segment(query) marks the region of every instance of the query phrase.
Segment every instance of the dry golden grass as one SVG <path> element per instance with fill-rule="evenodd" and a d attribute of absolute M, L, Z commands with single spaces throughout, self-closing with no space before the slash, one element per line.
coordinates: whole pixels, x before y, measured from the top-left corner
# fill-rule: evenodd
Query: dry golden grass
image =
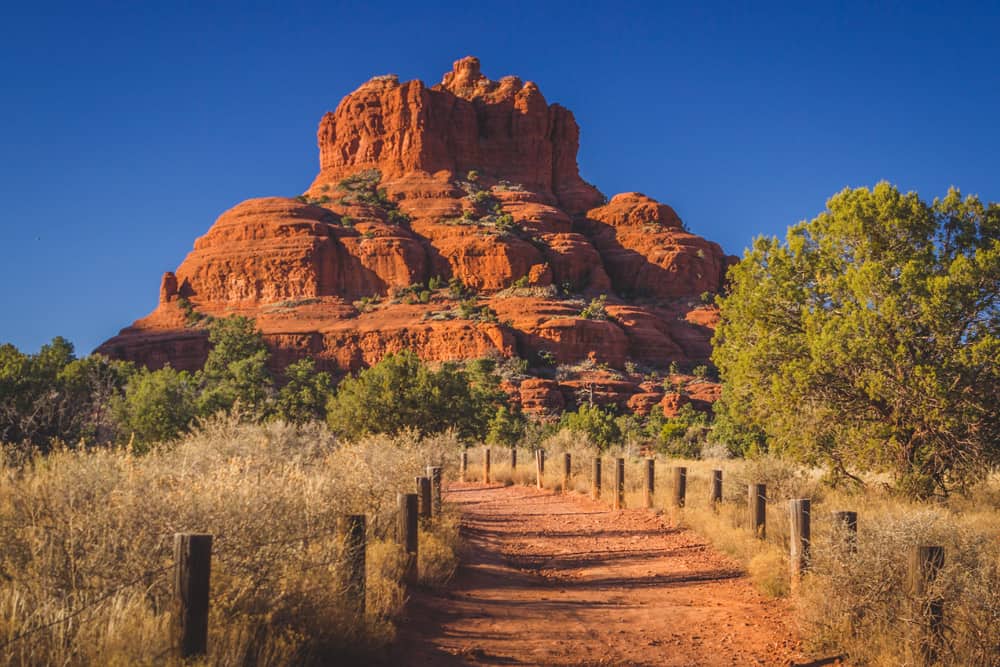
<path fill-rule="evenodd" d="M 812 567 L 794 598 L 808 646 L 818 654 L 847 654 L 852 664 L 883 666 L 913 664 L 908 653 L 915 623 L 905 582 L 910 551 L 919 544 L 944 546 L 946 563 L 929 595 L 944 600 L 945 631 L 939 659 L 942 665 L 971 666 L 1000 665 L 1000 479 L 996 476 L 966 495 L 933 505 L 910 502 L 892 495 L 876 480 L 865 491 L 834 490 L 822 483 L 821 473 L 770 457 L 753 460 L 665 460 L 660 454 L 655 463 L 654 508 L 667 514 L 674 523 L 692 528 L 707 537 L 715 547 L 741 563 L 758 589 L 773 596 L 790 595 L 788 500 L 808 497 L 812 502 Z M 591 493 L 591 465 L 597 449 L 578 436 L 564 430 L 542 443 L 547 453 L 543 488 L 561 490 L 564 452 L 572 454 L 571 492 Z M 643 507 L 644 462 L 637 452 L 619 448 L 602 452 L 602 501 L 612 503 L 615 457 L 625 457 L 625 507 Z M 494 482 L 536 485 L 533 451 L 518 449 L 518 468 L 511 474 L 508 449 L 492 447 L 492 474 Z M 767 484 L 766 540 L 756 539 L 748 529 L 748 486 L 751 482 Z M 859 531 L 855 550 L 850 549 L 830 514 L 843 509 L 859 513 Z M 672 467 L 687 467 L 685 508 L 672 507 Z M 722 469 L 724 502 L 716 507 L 710 500 L 712 470 Z M 481 480 L 482 448 L 469 450 L 469 481 Z"/>
<path fill-rule="evenodd" d="M 392 622 L 402 608 L 406 593 L 400 583 L 404 557 L 393 539 L 397 491 L 414 491 L 414 477 L 423 474 L 427 465 L 444 465 L 451 476 L 459 445 L 453 437 L 376 437 L 341 446 L 319 425 L 297 428 L 283 424 L 247 425 L 234 418 L 216 418 L 177 444 L 138 458 L 120 450 L 60 451 L 43 458 L 4 464 L 0 480 L 0 664 L 125 665 L 169 664 L 174 660 L 169 642 L 173 533 L 206 532 L 214 534 L 208 665 L 328 664 L 335 658 L 372 656 L 394 636 Z M 352 614 L 340 584 L 342 567 L 335 520 L 348 512 L 368 515 L 367 612 L 361 619 Z M 439 586 L 451 576 L 456 564 L 457 520 L 449 516 L 421 527 L 423 583 Z"/>

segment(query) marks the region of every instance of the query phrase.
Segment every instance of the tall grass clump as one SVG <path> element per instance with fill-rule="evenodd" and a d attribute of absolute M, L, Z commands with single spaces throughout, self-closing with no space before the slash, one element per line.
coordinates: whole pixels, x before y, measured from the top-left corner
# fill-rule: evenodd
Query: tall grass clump
<path fill-rule="evenodd" d="M 176 444 L 158 446 L 142 457 L 121 449 L 55 451 L 45 456 L 18 456 L 14 447 L 5 450 L 0 486 L 0 665 L 126 665 L 171 664 L 172 536 L 179 531 L 213 533 L 209 652 L 205 665 L 270 665 L 329 664 L 334 660 L 362 660 L 376 655 L 393 636 L 393 623 L 406 597 L 401 582 L 404 558 L 393 537 L 397 491 L 413 492 L 413 480 L 431 464 L 452 468 L 459 441 L 451 434 L 425 438 L 406 432 L 397 436 L 374 436 L 351 443 L 338 443 L 322 425 L 292 426 L 279 422 L 256 425 L 243 423 L 236 417 L 218 417 L 207 420 Z M 359 618 L 342 587 L 341 547 L 336 532 L 337 518 L 344 513 L 368 515 L 367 612 Z M 456 563 L 457 522 L 448 518 L 425 525 L 421 536 L 430 548 L 421 557 L 426 585 L 446 582 Z"/>

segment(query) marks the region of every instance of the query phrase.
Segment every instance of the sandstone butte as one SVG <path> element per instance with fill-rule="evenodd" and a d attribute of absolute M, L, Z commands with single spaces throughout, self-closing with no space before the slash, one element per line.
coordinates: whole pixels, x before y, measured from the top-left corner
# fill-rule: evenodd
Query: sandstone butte
<path fill-rule="evenodd" d="M 571 406 L 581 394 L 644 414 L 658 406 L 669 416 L 685 401 L 702 408 L 718 396 L 718 385 L 688 377 L 672 378 L 688 391 L 678 392 L 650 379 L 676 362 L 687 368 L 707 360 L 718 312 L 701 297 L 719 292 L 732 259 L 717 245 L 687 231 L 673 208 L 633 191 L 609 199 L 579 176 L 577 161 L 579 129 L 570 110 L 548 103 L 536 85 L 509 75 L 495 82 L 482 75 L 478 59 L 466 56 L 435 86 L 381 75 L 366 82 L 322 118 L 318 132 L 320 172 L 302 196 L 249 199 L 222 214 L 175 271 L 163 275 L 157 309 L 100 346 L 99 352 L 151 367 L 200 368 L 209 350 L 203 316 L 243 315 L 254 318 L 269 345 L 276 370 L 305 355 L 315 358 L 321 368 L 340 375 L 371 365 L 387 354 L 409 348 L 428 361 L 517 356 L 530 362 L 528 373 L 515 374 L 504 386 L 529 412 L 546 412 Z M 584 307 L 606 294 L 606 319 L 581 317 Z M 460 281 L 468 293 L 457 297 L 447 284 Z"/>

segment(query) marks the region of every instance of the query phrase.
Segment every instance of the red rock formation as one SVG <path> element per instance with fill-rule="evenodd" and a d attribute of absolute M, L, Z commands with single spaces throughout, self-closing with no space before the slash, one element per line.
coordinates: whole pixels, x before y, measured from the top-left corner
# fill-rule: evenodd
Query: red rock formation
<path fill-rule="evenodd" d="M 544 364 L 558 364 L 561 380 L 528 379 L 511 388 L 527 411 L 561 411 L 584 389 L 598 401 L 647 412 L 663 395 L 657 388 L 573 369 L 579 361 L 620 369 L 629 361 L 654 369 L 706 360 L 717 316 L 716 307 L 701 305 L 701 293 L 721 291 L 728 259 L 717 245 L 687 232 L 672 208 L 637 193 L 620 194 L 609 200 L 580 177 L 576 159 L 580 132 L 570 111 L 546 101 L 536 84 L 508 76 L 495 82 L 483 76 L 476 58 L 463 58 L 436 87 L 383 75 L 366 82 L 322 118 L 318 133 L 320 172 L 306 193 L 295 199 L 274 197 L 246 201 L 222 214 L 175 271 L 164 274 L 157 309 L 101 346 L 100 351 L 154 367 L 199 368 L 208 352 L 207 333 L 195 315 L 255 317 L 279 368 L 302 356 L 314 356 L 323 368 L 342 373 L 375 363 L 388 353 L 407 348 L 435 362 L 493 354 L 531 359 L 536 373 L 552 373 Z M 439 284 L 458 278 L 477 298 L 465 304 L 444 289 L 416 298 L 432 278 Z M 607 295 L 606 317 L 581 318 L 588 301 L 601 293 Z M 697 407 L 715 398 L 710 384 L 691 395 Z M 392 296 L 419 283 L 415 294 Z"/>

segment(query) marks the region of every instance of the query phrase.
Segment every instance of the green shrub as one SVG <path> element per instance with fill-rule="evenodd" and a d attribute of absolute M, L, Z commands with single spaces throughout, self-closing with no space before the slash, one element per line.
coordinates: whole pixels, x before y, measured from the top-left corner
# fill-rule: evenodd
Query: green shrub
<path fill-rule="evenodd" d="M 614 415 L 609 411 L 595 405 L 583 404 L 574 412 L 565 412 L 560 421 L 560 426 L 569 430 L 584 434 L 601 449 L 620 443 L 622 438 L 622 434 Z"/>
<path fill-rule="evenodd" d="M 117 420 L 124 433 L 133 443 L 133 451 L 146 451 L 154 443 L 173 440 L 186 431 L 197 413 L 197 387 L 192 375 L 184 371 L 176 371 L 168 365 L 156 371 L 142 370 L 128 382 L 122 398 L 115 402 L 115 412 Z"/>
<path fill-rule="evenodd" d="M 598 297 L 592 299 L 590 303 L 580 312 L 579 317 L 591 320 L 608 320 L 608 315 L 606 309 L 606 295 L 603 294 Z"/>
<path fill-rule="evenodd" d="M 209 340 L 211 347 L 203 371 L 196 375 L 202 388 L 198 398 L 199 414 L 208 415 L 220 411 L 230 411 L 238 402 L 244 414 L 254 417 L 266 416 L 270 410 L 269 400 L 273 393 L 273 381 L 267 366 L 269 354 L 261 334 L 253 320 L 245 317 L 234 316 L 213 321 L 209 328 Z"/>
<path fill-rule="evenodd" d="M 64 338 L 56 337 L 36 354 L 24 354 L 11 344 L 0 345 L 0 441 L 14 442 L 46 451 L 56 440 L 75 445 L 80 441 L 107 442 L 115 438 L 116 425 L 108 406 L 113 397 L 119 395 L 128 380 L 136 371 L 131 363 L 111 360 L 99 355 L 76 359 L 72 344 Z"/>
<path fill-rule="evenodd" d="M 499 390 L 497 377 L 491 373 L 467 372 L 454 364 L 446 363 L 438 370 L 432 370 L 410 350 L 387 357 L 372 367 L 342 381 L 328 404 L 327 421 L 334 432 L 350 439 L 373 433 L 397 433 L 410 427 L 425 433 L 436 433 L 455 428 L 463 439 L 485 438 L 489 422 L 495 415 L 496 407 L 506 401 L 505 395 Z"/>
<path fill-rule="evenodd" d="M 489 423 L 486 438 L 487 444 L 512 446 L 519 442 L 525 434 L 525 420 L 519 409 L 502 405 L 497 407 L 496 411 Z"/>
<path fill-rule="evenodd" d="M 289 365 L 284 372 L 286 383 L 278 392 L 275 409 L 275 416 L 289 423 L 300 424 L 324 418 L 326 405 L 333 393 L 329 374 L 316 371 L 314 359 L 305 358 Z"/>

